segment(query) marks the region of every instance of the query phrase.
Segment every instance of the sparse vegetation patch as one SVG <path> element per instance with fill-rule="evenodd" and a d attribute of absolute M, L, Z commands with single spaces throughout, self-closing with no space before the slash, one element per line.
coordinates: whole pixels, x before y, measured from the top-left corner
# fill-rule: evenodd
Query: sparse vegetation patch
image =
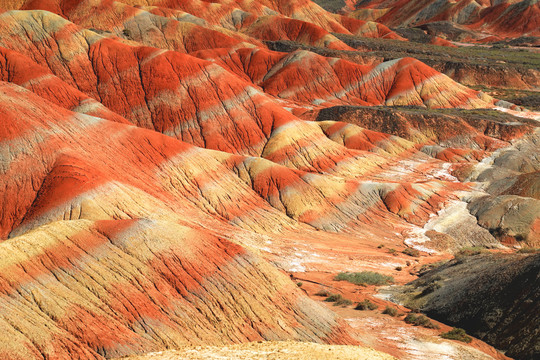
<path fill-rule="evenodd" d="M 343 300 L 343 298 L 341 294 L 336 294 L 332 293 L 328 295 L 328 297 L 323 301 L 328 302 L 334 302 L 338 301 Z"/>
<path fill-rule="evenodd" d="M 348 299 L 344 298 L 342 298 L 334 303 L 335 306 L 340 306 L 345 307 L 351 305 L 352 305 L 352 301 Z"/>
<path fill-rule="evenodd" d="M 362 272 L 347 272 L 339 273 L 335 278 L 335 280 L 342 281 L 347 281 L 354 284 L 359 285 L 385 285 L 394 282 L 394 277 L 385 275 L 376 272 L 368 271 L 364 271 Z"/>
<path fill-rule="evenodd" d="M 420 296 L 424 296 L 434 292 L 436 290 L 442 287 L 441 286 L 437 281 L 434 281 L 426 286 L 422 291 L 420 295 Z"/>
<path fill-rule="evenodd" d="M 419 257 L 420 255 L 420 254 L 419 250 L 412 248 L 406 248 L 401 252 L 404 254 L 413 257 Z"/>
<path fill-rule="evenodd" d="M 352 301 L 343 297 L 341 294 L 336 294 L 330 293 L 326 299 L 323 301 L 328 302 L 333 302 L 335 306 L 347 306 L 352 304 Z"/>
<path fill-rule="evenodd" d="M 448 332 L 444 333 L 440 335 L 442 338 L 460 341 L 462 342 L 469 343 L 473 340 L 472 339 L 471 337 L 467 335 L 465 330 L 460 328 L 454 328 Z"/>
<path fill-rule="evenodd" d="M 423 315 L 413 314 L 414 313 L 409 313 L 404 319 L 405 323 L 411 324 L 415 326 L 421 326 L 426 328 L 435 329 L 439 328 L 439 326 L 433 323 L 430 319 Z"/>
<path fill-rule="evenodd" d="M 535 253 L 540 252 L 540 248 L 533 248 L 525 247 L 518 250 L 517 253 L 526 254 Z"/>
<path fill-rule="evenodd" d="M 389 315 L 393 317 L 396 317 L 398 314 L 398 310 L 395 308 L 388 306 L 387 305 L 383 312 L 383 314 L 385 314 Z"/>
<path fill-rule="evenodd" d="M 317 296 L 321 296 L 325 297 L 329 296 L 329 292 L 328 291 L 324 289 L 320 289 L 317 293 L 314 294 Z"/>
<path fill-rule="evenodd" d="M 377 305 L 367 299 L 365 299 L 357 304 L 355 308 L 355 310 L 373 310 L 377 309 Z"/>
<path fill-rule="evenodd" d="M 485 252 L 485 248 L 479 247 L 465 247 L 463 248 L 462 248 L 457 252 L 456 257 L 465 256 L 471 256 L 480 254 L 484 252 Z"/>

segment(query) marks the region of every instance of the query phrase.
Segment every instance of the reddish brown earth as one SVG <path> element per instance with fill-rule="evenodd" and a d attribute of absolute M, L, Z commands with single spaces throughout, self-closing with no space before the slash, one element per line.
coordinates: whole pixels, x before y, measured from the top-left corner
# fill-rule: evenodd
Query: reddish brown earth
<path fill-rule="evenodd" d="M 333 281 L 338 272 L 371 270 L 394 276 L 397 285 L 414 280 L 423 265 L 449 258 L 464 246 L 482 246 L 507 251 L 540 245 L 538 194 L 538 114 L 463 85 L 413 57 L 372 60 L 337 37 L 342 35 L 409 43 L 383 24 L 331 13 L 310 1 L 220 1 L 0 0 L 0 334 L 0 359 L 102 359 L 205 346 L 221 351 L 232 344 L 281 341 L 374 347 L 382 358 L 428 358 L 433 351 L 448 358 L 505 359 L 495 349 L 475 338 L 471 346 L 440 339 L 441 330 L 417 328 L 380 313 L 390 301 L 377 296 L 378 289 Z M 314 294 L 320 287 L 329 287 L 355 301 L 371 298 L 380 308 L 370 312 L 333 307 Z M 284 41 L 297 47 L 292 51 L 274 51 L 271 44 Z M 365 355 L 374 350 L 359 348 L 344 348 Z M 412 337 L 391 337 L 391 332 L 412 333 Z M 418 249 L 418 257 L 403 254 Z M 437 38 L 436 45 L 451 45 Z"/>
<path fill-rule="evenodd" d="M 362 311 L 353 309 L 349 307 L 336 306 L 331 303 L 324 303 L 330 308 L 347 320 L 353 328 L 353 333 L 362 343 L 375 349 L 389 354 L 399 359 L 414 358 L 426 358 L 430 356 L 449 356 L 444 351 L 446 343 L 441 343 L 437 335 L 452 329 L 452 327 L 433 320 L 440 329 L 429 329 L 406 324 L 403 320 L 404 316 L 409 313 L 410 309 L 387 300 L 378 296 L 376 286 L 357 286 L 345 282 L 335 281 L 332 274 L 319 272 L 315 273 L 307 272 L 293 275 L 297 281 L 302 282 L 301 289 L 305 291 L 311 298 L 320 300 L 325 298 L 316 294 L 322 289 L 340 294 L 345 298 L 357 302 L 368 300 L 376 305 L 376 309 Z M 465 350 L 458 347 L 452 350 L 456 352 L 463 351 L 460 356 L 471 359 L 490 358 L 503 360 L 510 359 L 480 340 L 474 339 L 470 346 L 473 350 Z M 421 266 L 413 261 L 412 265 L 400 271 L 392 271 L 396 285 L 404 284 L 416 278 L 416 273 Z M 417 348 L 413 339 L 424 339 L 425 344 L 431 344 L 431 354 Z M 397 309 L 398 317 L 392 317 L 381 312 L 388 306 Z M 428 262 L 444 261 L 449 257 L 433 256 Z"/>
<path fill-rule="evenodd" d="M 529 0 L 521 1 L 492 1 L 488 0 L 478 1 L 469 0 L 451 1 L 417 0 L 410 1 L 404 0 L 370 0 L 356 2 L 356 8 L 350 16 L 360 19 L 368 19 L 380 22 L 391 27 L 407 25 L 416 26 L 440 22 L 451 22 L 477 33 L 471 37 L 463 38 L 467 41 L 493 42 L 505 39 L 512 39 L 522 37 L 540 37 L 540 6 L 538 2 Z"/>

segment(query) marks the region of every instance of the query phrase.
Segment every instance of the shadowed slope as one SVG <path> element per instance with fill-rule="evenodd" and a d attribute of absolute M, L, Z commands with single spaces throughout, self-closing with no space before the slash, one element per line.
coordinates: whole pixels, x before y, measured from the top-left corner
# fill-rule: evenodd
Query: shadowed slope
<path fill-rule="evenodd" d="M 411 293 L 406 301 L 411 306 L 420 308 L 435 319 L 443 320 L 457 327 L 466 329 L 467 333 L 477 336 L 487 342 L 505 350 L 506 355 L 525 360 L 535 360 L 540 354 L 540 254 L 521 255 L 483 254 L 474 256 L 463 256 L 425 273 L 417 280 L 407 286 Z M 427 287 L 432 290 L 424 291 Z"/>

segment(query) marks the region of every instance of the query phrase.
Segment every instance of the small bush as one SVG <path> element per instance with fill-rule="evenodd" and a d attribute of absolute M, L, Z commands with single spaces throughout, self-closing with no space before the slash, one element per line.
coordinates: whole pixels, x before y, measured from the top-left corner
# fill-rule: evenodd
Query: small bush
<path fill-rule="evenodd" d="M 421 293 L 420 296 L 424 296 L 429 294 L 442 287 L 441 286 L 438 282 L 437 282 L 435 281 L 431 283 L 424 288 Z"/>
<path fill-rule="evenodd" d="M 446 339 L 456 340 L 462 342 L 469 343 L 473 340 L 472 339 L 471 337 L 467 335 L 465 330 L 460 328 L 454 328 L 448 332 L 441 334 L 440 336 Z"/>
<path fill-rule="evenodd" d="M 295 284 L 299 287 L 302 287 L 303 283 L 304 282 L 298 282 Z"/>
<path fill-rule="evenodd" d="M 325 297 L 329 296 L 329 292 L 328 291 L 324 289 L 320 289 L 317 293 L 314 294 L 317 296 L 321 296 Z"/>
<path fill-rule="evenodd" d="M 416 325 L 417 317 L 417 316 L 411 313 L 410 313 L 405 317 L 404 321 L 409 324 L 413 324 Z"/>
<path fill-rule="evenodd" d="M 334 306 L 340 306 L 345 307 L 351 305 L 352 305 L 352 301 L 348 299 L 342 298 L 334 303 Z"/>
<path fill-rule="evenodd" d="M 397 309 L 392 307 L 386 306 L 386 307 L 383 312 L 383 314 L 387 314 L 393 317 L 396 317 L 398 315 L 398 311 Z"/>
<path fill-rule="evenodd" d="M 384 247 L 384 246 L 385 245 L 381 244 L 379 245 L 378 246 L 379 250 L 380 249 Z"/>
<path fill-rule="evenodd" d="M 343 298 L 341 294 L 329 294 L 327 298 L 323 301 L 330 302 L 334 302 L 338 301 L 343 300 Z"/>
<path fill-rule="evenodd" d="M 388 253 L 392 254 L 396 254 L 397 252 L 396 250 L 392 248 L 388 248 L 387 251 L 388 249 Z"/>
<path fill-rule="evenodd" d="M 393 277 L 385 275 L 376 272 L 366 271 L 361 272 L 357 272 L 349 273 L 351 272 L 339 273 L 335 278 L 335 280 L 342 281 L 347 281 L 357 285 L 385 285 L 394 281 Z"/>
<path fill-rule="evenodd" d="M 415 326 L 421 326 L 426 328 L 435 329 L 439 328 L 438 325 L 434 324 L 431 320 L 423 315 L 418 315 L 411 313 L 410 313 L 405 317 L 404 321 L 409 324 L 411 324 Z"/>
<path fill-rule="evenodd" d="M 367 299 L 365 299 L 357 304 L 355 308 L 355 310 L 375 310 L 377 307 L 377 305 Z"/>
<path fill-rule="evenodd" d="M 401 252 L 404 254 L 413 257 L 419 257 L 420 255 L 420 254 L 419 250 L 412 248 L 406 248 Z"/>
<path fill-rule="evenodd" d="M 397 271 L 402 271 L 402 267 L 400 266 L 398 266 L 394 269 Z"/>
<path fill-rule="evenodd" d="M 480 247 L 463 247 L 465 248 L 461 248 L 456 255 L 456 257 L 461 256 L 472 256 L 480 254 L 484 252 L 485 250 L 484 248 Z"/>
<path fill-rule="evenodd" d="M 540 252 L 540 249 L 530 248 L 526 247 L 518 250 L 517 253 L 524 253 L 524 254 Z"/>

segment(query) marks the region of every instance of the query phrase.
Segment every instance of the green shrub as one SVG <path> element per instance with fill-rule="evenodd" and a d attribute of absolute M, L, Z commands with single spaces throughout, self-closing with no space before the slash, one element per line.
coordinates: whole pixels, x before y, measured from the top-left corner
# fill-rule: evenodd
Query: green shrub
<path fill-rule="evenodd" d="M 329 296 L 329 292 L 328 291 L 324 289 L 320 289 L 317 293 L 314 294 L 317 296 L 322 296 L 326 297 Z"/>
<path fill-rule="evenodd" d="M 423 315 L 418 315 L 411 313 L 409 313 L 404 319 L 405 323 L 411 324 L 415 326 L 421 326 L 426 328 L 435 329 L 439 328 L 439 326 L 435 324 L 428 318 Z"/>
<path fill-rule="evenodd" d="M 471 256 L 480 254 L 484 252 L 485 250 L 484 248 L 480 247 L 463 247 L 465 248 L 461 248 L 456 255 L 456 257 L 461 256 Z"/>
<path fill-rule="evenodd" d="M 341 294 L 328 294 L 328 297 L 323 301 L 328 302 L 334 302 L 334 306 L 347 306 L 352 304 L 352 301 L 343 297 Z"/>
<path fill-rule="evenodd" d="M 383 312 L 383 314 L 387 314 L 393 317 L 396 317 L 398 315 L 398 311 L 397 309 L 392 307 L 386 306 L 386 307 Z"/>
<path fill-rule="evenodd" d="M 405 322 L 409 324 L 413 324 L 416 325 L 417 319 L 417 315 L 412 314 L 414 313 L 409 313 L 404 319 Z"/>
<path fill-rule="evenodd" d="M 302 287 L 303 283 L 304 282 L 298 282 L 296 283 L 298 287 Z"/>
<path fill-rule="evenodd" d="M 454 328 L 448 332 L 441 334 L 440 336 L 446 339 L 457 340 L 462 342 L 469 343 L 473 340 L 472 339 L 471 337 L 467 335 L 465 330 L 460 328 Z"/>
<path fill-rule="evenodd" d="M 525 247 L 518 250 L 517 253 L 526 253 L 524 254 L 540 252 L 540 249 Z"/>
<path fill-rule="evenodd" d="M 342 298 L 334 303 L 334 306 L 340 306 L 344 307 L 348 306 L 352 304 L 352 301 L 348 299 Z"/>
<path fill-rule="evenodd" d="M 394 269 L 397 271 L 402 271 L 402 267 L 400 266 L 398 266 Z"/>
<path fill-rule="evenodd" d="M 375 310 L 377 307 L 377 305 L 367 299 L 365 299 L 357 304 L 355 308 L 355 310 Z"/>
<path fill-rule="evenodd" d="M 419 257 L 420 255 L 420 254 L 419 250 L 412 248 L 406 248 L 401 252 L 404 254 L 413 257 Z"/>
<path fill-rule="evenodd" d="M 339 273 L 335 278 L 335 280 L 342 281 L 347 281 L 357 285 L 384 285 L 389 283 L 393 283 L 394 280 L 393 277 L 370 271 L 365 271 L 361 272 L 351 272 Z"/>
<path fill-rule="evenodd" d="M 397 252 L 396 250 L 392 248 L 388 248 L 387 251 L 388 249 L 388 253 L 392 254 L 396 254 Z"/>
<path fill-rule="evenodd" d="M 323 301 L 330 302 L 334 302 L 338 301 L 343 300 L 343 298 L 341 294 L 329 294 L 327 298 Z"/>

